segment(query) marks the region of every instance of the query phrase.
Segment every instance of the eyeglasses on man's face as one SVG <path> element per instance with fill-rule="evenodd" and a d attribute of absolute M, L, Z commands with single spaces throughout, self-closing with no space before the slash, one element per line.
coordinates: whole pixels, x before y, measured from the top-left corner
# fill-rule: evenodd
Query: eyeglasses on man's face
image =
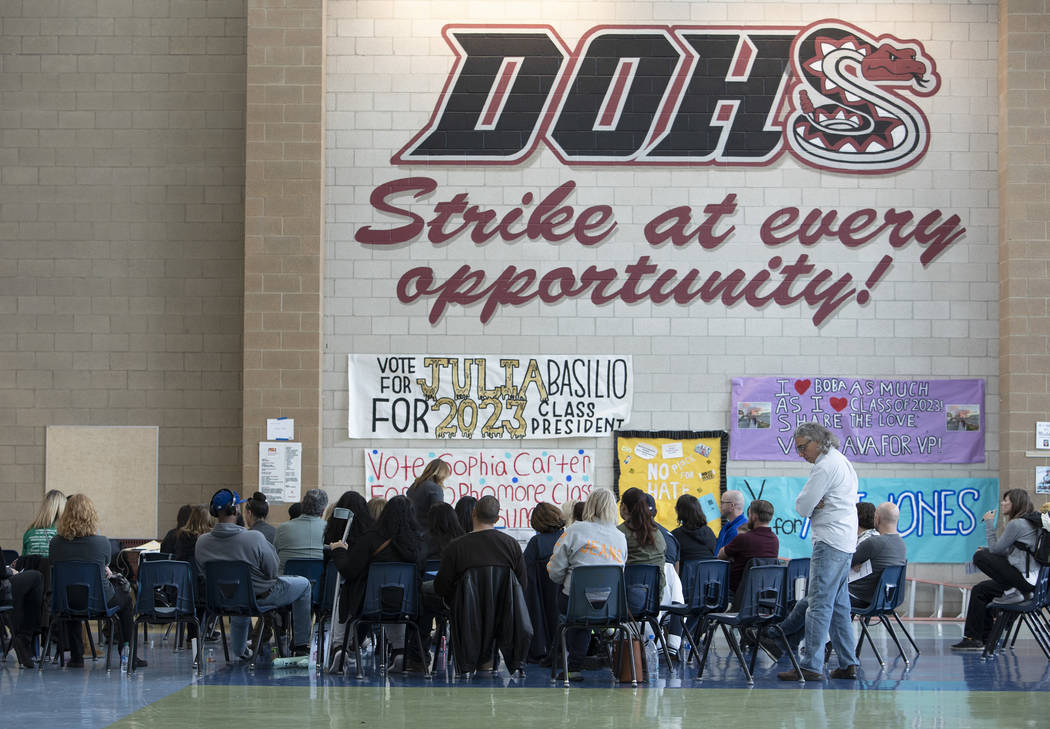
<path fill-rule="evenodd" d="M 799 455 L 803 455 L 810 442 L 812 442 L 812 439 L 807 439 L 800 443 L 796 442 L 796 451 Z"/>

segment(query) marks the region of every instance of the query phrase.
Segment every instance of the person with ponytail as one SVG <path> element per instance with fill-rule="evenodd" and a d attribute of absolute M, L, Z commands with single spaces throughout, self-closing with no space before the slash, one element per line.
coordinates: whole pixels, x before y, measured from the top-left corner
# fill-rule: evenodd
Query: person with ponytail
<path fill-rule="evenodd" d="M 645 492 L 637 488 L 629 488 L 622 494 L 620 504 L 620 516 L 624 521 L 617 527 L 626 537 L 628 551 L 626 565 L 636 564 L 652 565 L 660 568 L 660 595 L 664 588 L 663 566 L 665 562 L 666 544 L 662 534 L 656 526 L 651 513 Z"/>
<path fill-rule="evenodd" d="M 262 532 L 270 544 L 274 543 L 277 528 L 265 521 L 269 511 L 266 495 L 257 490 L 245 503 L 244 515 L 246 527 L 250 530 Z"/>

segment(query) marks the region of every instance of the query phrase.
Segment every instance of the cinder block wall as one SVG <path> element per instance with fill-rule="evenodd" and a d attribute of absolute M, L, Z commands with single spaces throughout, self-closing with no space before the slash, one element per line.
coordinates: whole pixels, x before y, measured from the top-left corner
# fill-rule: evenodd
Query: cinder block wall
<path fill-rule="evenodd" d="M 1003 488 L 1025 488 L 1034 492 L 1035 466 L 1050 466 L 1050 458 L 1030 458 L 1025 453 L 1034 449 L 1034 422 L 1050 419 L 1050 256 L 1048 225 L 1050 217 L 1050 174 L 1048 170 L 1047 144 L 1050 139 L 1050 9 L 1044 0 L 1010 0 L 1000 5 L 1000 46 L 999 79 L 1000 120 L 999 193 L 1002 221 L 999 232 L 1000 250 L 1000 364 L 1003 418 L 1000 440 L 1001 460 L 1000 476 Z M 1036 505 L 1050 499 L 1049 495 L 1037 494 Z"/>
<path fill-rule="evenodd" d="M 0 504 L 0 541 L 20 549 L 21 534 L 38 507 L 43 488 L 45 428 L 48 424 L 160 425 L 160 524 L 166 529 L 180 503 L 202 501 L 221 485 L 240 485 L 241 341 L 243 273 L 245 78 L 245 0 L 38 0 L 0 3 Z"/>

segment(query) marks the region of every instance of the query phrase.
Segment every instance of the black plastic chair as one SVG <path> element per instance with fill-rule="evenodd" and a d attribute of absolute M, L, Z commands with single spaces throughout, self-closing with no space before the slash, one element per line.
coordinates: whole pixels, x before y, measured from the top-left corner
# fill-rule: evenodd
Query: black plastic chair
<path fill-rule="evenodd" d="M 785 585 L 785 614 L 789 614 L 798 601 L 808 595 L 809 577 L 811 562 L 811 558 L 796 558 L 788 561 Z"/>
<path fill-rule="evenodd" d="M 7 655 L 11 651 L 13 640 L 13 629 L 10 623 L 10 615 L 13 611 L 13 605 L 0 605 L 0 662 L 6 663 Z"/>
<path fill-rule="evenodd" d="M 137 606 L 136 628 L 132 642 L 128 672 L 133 672 L 138 651 L 138 625 L 176 625 L 180 627 L 187 622 L 196 627 L 197 645 L 195 660 L 198 674 L 203 673 L 203 639 L 200 623 L 197 617 L 194 590 L 194 575 L 189 562 L 162 560 L 150 560 L 140 563 L 138 575 L 139 591 Z M 144 631 L 144 641 L 148 637 Z"/>
<path fill-rule="evenodd" d="M 174 559 L 174 555 L 169 553 L 161 552 L 141 552 L 139 557 L 141 562 L 160 561 L 170 561 Z"/>
<path fill-rule="evenodd" d="M 1050 660 L 1050 627 L 1043 612 L 1050 604 L 1050 566 L 1041 566 L 1032 596 L 1023 602 L 1005 605 L 992 604 L 988 607 L 996 610 L 996 616 L 990 636 L 986 643 L 982 657 L 993 657 L 1005 643 L 1005 638 L 1009 636 L 1013 625 L 1023 622 L 1029 629 L 1045 656 Z"/>
<path fill-rule="evenodd" d="M 906 576 L 906 565 L 885 567 L 879 575 L 878 582 L 871 603 L 864 607 L 855 607 L 851 609 L 852 617 L 860 618 L 862 632 L 857 644 L 856 651 L 858 659 L 865 637 L 871 646 L 880 665 L 885 665 L 884 660 L 873 641 L 868 629 L 871 620 L 876 617 L 886 629 L 897 648 L 907 667 L 910 663 L 892 623 L 890 617 L 894 618 L 906 635 L 917 655 L 920 651 L 894 610 L 903 602 Z"/>
<path fill-rule="evenodd" d="M 335 564 L 329 561 L 325 567 L 322 583 L 322 593 L 319 606 L 316 613 L 317 617 L 317 665 L 325 667 L 325 641 L 326 623 L 333 619 L 332 613 L 334 604 L 334 599 L 339 580 L 339 575 Z"/>
<path fill-rule="evenodd" d="M 705 616 L 701 631 L 704 635 L 702 656 L 697 678 L 702 679 L 716 627 L 720 627 L 726 639 L 744 671 L 748 684 L 753 684 L 753 674 L 758 648 L 757 640 L 752 646 L 749 662 L 745 662 L 743 654 L 733 629 L 743 634 L 745 629 L 767 626 L 775 631 L 782 642 L 794 668 L 801 678 L 801 670 L 779 623 L 785 618 L 784 601 L 784 586 L 787 570 L 785 565 L 753 565 L 748 570 L 741 586 L 739 611 L 710 613 Z"/>
<path fill-rule="evenodd" d="M 239 561 L 212 561 L 204 564 L 205 580 L 205 602 L 207 613 L 216 618 L 220 629 L 226 663 L 230 663 L 229 649 L 224 617 L 260 618 L 252 643 L 252 657 L 258 656 L 259 644 L 266 627 L 273 629 L 272 615 L 277 609 L 272 607 L 261 608 L 257 602 L 250 574 L 250 564 Z M 276 641 L 280 651 L 281 641 Z"/>
<path fill-rule="evenodd" d="M 3 558 L 4 566 L 8 566 L 14 563 L 19 557 L 19 553 L 17 550 L 7 549 L 2 549 L 2 554 Z"/>
<path fill-rule="evenodd" d="M 385 628 L 389 625 L 404 625 L 406 630 L 405 640 L 408 641 L 408 628 L 414 630 L 420 655 L 424 660 L 424 668 L 427 679 L 431 676 L 430 667 L 425 658 L 418 622 L 419 608 L 418 578 L 415 564 L 390 562 L 372 562 L 369 567 L 363 604 L 360 614 L 354 616 L 347 625 L 342 646 L 344 657 L 348 646 L 349 636 L 357 634 L 357 627 L 363 623 L 379 628 L 379 636 L 374 653 L 374 660 L 379 672 L 386 671 L 386 651 Z M 354 641 L 357 665 L 357 678 L 364 678 L 360 648 L 360 641 Z"/>
<path fill-rule="evenodd" d="M 690 645 L 690 654 L 699 655 L 698 645 L 702 642 L 700 630 L 703 618 L 708 614 L 725 611 L 728 606 L 728 590 L 729 562 L 724 560 L 708 559 L 683 563 L 682 575 L 683 590 L 687 605 L 664 605 L 660 608 L 667 613 L 681 617 L 684 623 L 683 633 Z M 692 659 L 689 655 L 686 662 Z"/>
<path fill-rule="evenodd" d="M 629 641 L 633 633 L 627 626 L 629 619 L 623 569 L 617 565 L 593 565 L 574 568 L 571 575 L 567 611 L 559 619 L 551 669 L 551 679 L 555 681 L 555 672 L 558 665 L 557 652 L 561 653 L 565 688 L 569 687 L 568 654 L 565 632 L 570 628 L 594 629 L 611 628 L 630 645 Z M 637 686 L 638 677 L 635 672 L 634 660 L 628 656 L 631 663 L 632 686 Z M 631 654 L 630 650 L 620 651 L 620 661 Z"/>
<path fill-rule="evenodd" d="M 118 606 L 109 606 L 105 597 L 103 568 L 95 562 L 70 561 L 52 564 L 51 618 L 45 642 L 45 654 L 50 645 L 56 623 L 67 621 L 86 624 L 93 659 L 98 658 L 91 638 L 90 621 L 97 620 L 108 623 L 110 638 L 107 642 L 106 669 L 110 668 L 111 649 L 120 628 L 117 618 Z M 64 665 L 64 657 L 60 648 L 58 652 L 60 665 Z"/>
<path fill-rule="evenodd" d="M 630 618 L 635 622 L 641 622 L 652 628 L 654 637 L 662 646 L 666 663 L 669 669 L 673 668 L 670 653 L 662 631 L 658 623 L 661 599 L 660 586 L 660 578 L 663 568 L 652 565 L 629 565 L 624 568 L 624 579 Z"/>

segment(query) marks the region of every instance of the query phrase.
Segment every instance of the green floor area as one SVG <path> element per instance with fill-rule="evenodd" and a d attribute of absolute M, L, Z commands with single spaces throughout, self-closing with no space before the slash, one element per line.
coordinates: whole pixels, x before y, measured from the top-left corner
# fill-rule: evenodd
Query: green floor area
<path fill-rule="evenodd" d="M 111 725 L 121 729 L 185 729 L 189 727 L 238 727 L 242 729 L 266 729 L 283 727 L 463 729 L 470 727 L 586 727 L 590 729 L 650 726 L 666 729 L 701 727 L 779 727 L 795 729 L 890 728 L 1003 729 L 1045 728 L 1048 724 L 1046 698 L 1042 692 L 812 690 L 722 689 L 557 689 L 449 686 L 413 687 L 283 687 L 195 685 L 185 688 Z"/>

